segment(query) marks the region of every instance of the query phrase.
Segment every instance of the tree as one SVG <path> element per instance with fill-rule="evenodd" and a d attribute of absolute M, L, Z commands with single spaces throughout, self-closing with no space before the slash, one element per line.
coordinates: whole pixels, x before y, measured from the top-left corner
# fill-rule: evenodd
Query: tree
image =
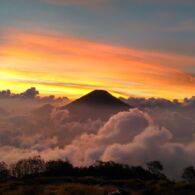
<path fill-rule="evenodd" d="M 151 173 L 158 177 L 162 177 L 163 176 L 162 171 L 163 171 L 163 167 L 161 163 L 158 161 L 153 161 L 149 162 L 146 164 L 148 169 L 150 172 Z"/>
<path fill-rule="evenodd" d="M 59 160 L 56 161 L 52 160 L 53 161 L 48 161 L 46 164 L 46 175 L 53 176 L 71 176 L 69 175 L 73 174 L 73 167 L 69 161 L 65 161 Z"/>
<path fill-rule="evenodd" d="M 2 179 L 6 179 L 9 175 L 9 170 L 7 164 L 4 162 L 0 162 L 0 181 Z"/>
<path fill-rule="evenodd" d="M 188 166 L 190 167 L 186 167 L 183 171 L 182 178 L 191 183 L 191 182 L 195 182 L 195 170 L 193 166 Z"/>
<path fill-rule="evenodd" d="M 88 173 L 91 175 L 95 176 L 108 178 L 115 179 L 120 179 L 127 178 L 131 175 L 130 173 L 130 169 L 128 165 L 122 164 L 117 163 L 112 161 L 105 162 L 101 161 L 96 161 L 92 166 L 88 167 Z"/>
<path fill-rule="evenodd" d="M 19 161 L 15 164 L 12 167 L 12 175 L 15 177 L 21 178 L 27 176 L 36 175 L 41 173 L 44 172 L 45 168 L 45 164 L 44 160 L 42 160 L 40 156 L 35 156 L 35 157 L 27 159 L 23 159 Z"/>

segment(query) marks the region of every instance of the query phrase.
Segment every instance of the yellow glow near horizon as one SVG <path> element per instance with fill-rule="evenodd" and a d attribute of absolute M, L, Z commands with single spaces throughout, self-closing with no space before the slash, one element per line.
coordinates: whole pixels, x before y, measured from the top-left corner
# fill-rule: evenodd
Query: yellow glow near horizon
<path fill-rule="evenodd" d="M 184 65 L 195 63 L 195 58 L 186 56 L 180 56 L 168 54 L 124 48 L 83 40 L 66 37 L 57 37 L 52 35 L 21 32 L 16 31 L 7 33 L 7 42 L 0 46 L 0 90 L 10 89 L 14 92 L 21 92 L 32 86 L 36 87 L 40 91 L 42 95 L 47 95 L 52 94 L 58 96 L 67 96 L 71 98 L 76 98 L 95 89 L 105 89 L 117 96 L 128 97 L 126 96 L 162 97 L 170 99 L 180 99 L 191 96 L 195 93 L 195 82 L 193 76 L 184 72 Z"/>

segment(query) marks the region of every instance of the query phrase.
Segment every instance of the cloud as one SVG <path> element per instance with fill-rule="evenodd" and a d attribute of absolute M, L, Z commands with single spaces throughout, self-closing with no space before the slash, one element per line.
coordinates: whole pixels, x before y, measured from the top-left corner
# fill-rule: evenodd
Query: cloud
<path fill-rule="evenodd" d="M 152 124 L 151 118 L 145 113 L 137 109 L 132 109 L 128 112 L 122 112 L 115 115 L 108 120 L 99 130 L 96 134 L 88 134 L 86 133 L 82 134 L 80 138 L 73 140 L 72 144 L 65 147 L 66 152 L 68 157 L 77 165 L 89 164 L 96 160 L 101 158 L 107 147 L 112 145 L 119 144 L 126 144 L 132 141 L 136 135 L 142 132 L 146 128 Z M 92 156 L 98 159 L 91 159 Z"/>
<path fill-rule="evenodd" d="M 23 93 L 20 95 L 24 98 L 35 98 L 38 94 L 39 96 L 39 91 L 37 91 L 35 87 L 31 87 L 33 88 L 28 89 Z"/>
<path fill-rule="evenodd" d="M 10 98 L 12 95 L 10 90 L 4 90 L 0 91 L 0 98 Z"/>
<path fill-rule="evenodd" d="M 154 160 L 160 160 L 164 165 L 166 174 L 172 177 L 178 178 L 183 168 L 195 162 L 192 151 L 195 149 L 193 143 L 194 141 L 191 134 L 191 140 L 188 140 L 188 144 L 184 144 L 180 141 L 174 141 L 174 135 L 171 130 L 165 128 L 154 122 L 152 118 L 147 113 L 134 108 L 128 112 L 122 112 L 110 118 L 108 122 L 95 134 L 88 134 L 84 133 L 80 138 L 73 140 L 72 144 L 65 146 L 64 151 L 65 151 L 64 155 L 76 165 L 88 165 L 92 163 L 96 160 L 110 161 L 111 160 L 122 163 L 126 163 L 132 165 L 144 165 L 146 162 Z M 189 134 L 186 130 L 185 134 Z M 172 122 L 178 122 L 177 120 Z M 193 134 L 195 133 L 194 129 Z"/>
<path fill-rule="evenodd" d="M 112 4 L 115 2 L 112 0 L 48 0 L 46 1 L 53 4 L 66 5 L 96 5 L 105 3 L 110 2 L 108 3 Z M 154 4 L 161 5 L 165 3 L 173 4 L 174 3 L 178 3 L 182 5 L 184 4 L 183 0 L 167 0 L 163 1 L 147 0 L 127 0 L 128 3 L 128 1 L 132 4 L 140 3 L 149 4 Z M 194 1 L 192 0 L 187 0 L 186 2 L 185 0 L 185 5 L 194 5 Z"/>
<path fill-rule="evenodd" d="M 0 99 L 0 103 L 3 102 L 3 108 L 0 109 L 0 146 L 10 146 L 18 148 L 29 149 L 35 149 L 40 151 L 46 148 L 62 147 L 66 144 L 69 144 L 74 139 L 79 136 L 84 132 L 88 132 L 95 133 L 102 125 L 105 121 L 97 120 L 93 121 L 89 120 L 84 123 L 79 122 L 70 120 L 68 111 L 64 110 L 59 110 L 58 106 L 59 107 L 63 105 L 64 106 L 67 102 L 56 99 L 49 100 L 36 97 L 37 98 L 25 98 L 19 95 L 18 93 L 15 98 L 13 96 Z"/>
<path fill-rule="evenodd" d="M 172 101 L 164 98 L 146 98 L 132 97 L 127 98 L 129 99 L 121 98 L 122 102 L 123 101 L 134 107 L 143 108 L 153 108 L 157 107 L 164 108 L 174 108 L 182 106 L 183 103 L 181 103 L 176 99 Z"/>
<path fill-rule="evenodd" d="M 187 107 L 178 108 L 178 107 L 174 109 L 167 109 L 159 108 L 147 109 L 147 111 L 154 120 L 155 122 L 161 126 L 163 126 L 170 130 L 170 131 L 173 135 L 173 136 L 172 140 L 181 143 L 189 143 L 192 139 L 194 135 L 195 131 L 195 123 L 193 119 L 193 114 L 195 114 L 195 109 L 191 107 L 192 108 L 185 108 Z"/>
<path fill-rule="evenodd" d="M 55 98 L 56 97 L 52 95 L 46 96 L 42 96 L 44 97 L 39 96 L 39 91 L 34 87 L 33 87 L 26 89 L 24 92 L 20 93 L 12 93 L 11 90 L 7 89 L 9 90 L 4 90 L 0 91 L 0 99 L 12 99 L 16 98 L 21 99 L 35 99 L 39 101 L 47 102 L 52 101 L 50 102 L 55 101 L 60 101 L 65 100 L 63 101 L 68 101 L 68 98 L 67 97 L 63 97 Z"/>
<path fill-rule="evenodd" d="M 114 143 L 126 143 L 133 139 L 134 136 L 138 134 L 152 122 L 148 115 L 145 113 L 136 109 L 131 109 L 130 111 L 126 112 L 122 112 L 117 114 L 110 118 L 107 122 L 98 132 L 98 142 L 103 142 L 107 144 Z"/>
<path fill-rule="evenodd" d="M 178 98 L 190 97 L 195 91 L 195 80 L 193 74 L 188 74 L 186 70 L 191 70 L 195 63 L 195 58 L 191 56 L 173 54 L 161 52 L 153 51 L 140 50 L 132 48 L 126 48 L 113 45 L 56 34 L 47 33 L 23 32 L 13 29 L 5 33 L 6 43 L 0 46 L 2 63 L 6 66 L 0 70 L 1 84 L 11 89 L 15 86 L 14 90 L 20 90 L 30 86 L 34 86 L 41 89 L 40 93 L 51 94 L 51 90 L 58 94 L 66 94 L 70 97 L 74 98 L 86 93 L 93 88 L 100 88 L 112 91 L 116 91 L 122 94 L 127 94 L 140 95 L 148 97 L 155 96 L 155 97 Z M 123 63 L 123 68 L 119 65 Z M 17 66 L 17 70 L 12 68 Z M 105 68 L 104 64 L 108 65 Z"/>
<path fill-rule="evenodd" d="M 102 157 L 103 160 L 112 160 L 118 162 L 137 165 L 138 164 L 144 165 L 146 161 L 147 162 L 154 160 L 154 158 L 162 162 L 164 166 L 166 174 L 172 177 L 177 177 L 181 174 L 183 167 L 187 166 L 194 162 L 194 158 L 190 160 L 191 155 L 192 155 L 184 145 L 178 143 L 174 143 L 170 142 L 172 135 L 170 131 L 164 128 L 150 127 L 145 129 L 142 133 L 136 136 L 133 141 L 126 145 L 122 144 L 115 144 L 107 147 Z"/>
<path fill-rule="evenodd" d="M 69 5 L 84 6 L 95 6 L 104 4 L 109 1 L 111 0 L 44 0 L 47 1 L 49 3 L 59 5 Z"/>
<path fill-rule="evenodd" d="M 38 91 L 35 87 L 31 87 L 20 93 L 14 93 L 10 90 L 4 90 L 0 91 L 0 116 L 3 117 L 23 115 L 27 115 L 33 111 L 44 105 L 48 104 L 55 107 L 64 105 L 70 102 L 70 100 L 66 97 L 56 97 L 52 95 L 47 96 L 40 96 Z"/>
<path fill-rule="evenodd" d="M 182 21 L 177 24 L 172 26 L 168 28 L 163 29 L 165 30 L 165 31 L 181 33 L 189 32 L 193 33 L 191 32 L 195 32 L 195 20 L 191 19 L 191 20 Z"/>
<path fill-rule="evenodd" d="M 9 112 L 8 112 L 3 108 L 0 107 L 0 115 L 1 117 L 9 115 Z"/>
<path fill-rule="evenodd" d="M 169 108 L 167 109 L 174 108 L 178 108 L 178 109 L 183 107 L 184 108 L 189 108 L 193 109 L 195 105 L 195 96 L 190 97 L 192 98 L 184 98 L 183 100 L 179 101 L 178 99 L 170 100 L 163 98 L 153 98 L 155 97 L 149 98 L 136 97 L 122 98 L 123 97 L 119 98 L 126 103 L 133 106 L 133 107 L 144 108 Z"/>
<path fill-rule="evenodd" d="M 184 99 L 184 103 L 183 103 L 185 107 L 194 107 L 195 105 L 195 96 L 190 97 L 192 98 L 186 98 Z"/>
<path fill-rule="evenodd" d="M 20 104 L 15 100 L 19 98 L 7 98 L 3 97 L 0 101 L 9 99 L 9 109 L 4 105 L 3 112 L 9 111 L 8 115 L 0 115 L 0 150 L 1 160 L 11 163 L 23 158 L 35 155 L 40 155 L 47 160 L 68 158 L 73 164 L 78 166 L 89 165 L 96 160 L 102 160 L 107 161 L 112 160 L 122 163 L 127 163 L 131 165 L 143 165 L 147 162 L 153 160 L 160 160 L 163 164 L 167 175 L 174 178 L 178 178 L 181 172 L 184 167 L 195 163 L 194 153 L 195 151 L 195 126 L 194 117 L 195 111 L 194 104 L 189 104 L 189 102 L 193 102 L 195 98 L 185 99 L 184 103 L 180 102 L 175 103 L 167 100 L 153 100 L 141 99 L 141 106 L 144 101 L 144 106 L 124 112 L 120 112 L 113 116 L 107 121 L 98 120 L 76 121 L 72 120 L 67 110 L 60 110 L 55 104 L 51 105 L 39 100 L 39 104 L 34 103 L 36 98 L 20 98 Z M 11 112 L 14 104 L 20 105 L 15 108 L 15 112 Z M 29 104 L 34 106 L 29 108 Z M 24 111 L 20 110 L 24 107 Z"/>

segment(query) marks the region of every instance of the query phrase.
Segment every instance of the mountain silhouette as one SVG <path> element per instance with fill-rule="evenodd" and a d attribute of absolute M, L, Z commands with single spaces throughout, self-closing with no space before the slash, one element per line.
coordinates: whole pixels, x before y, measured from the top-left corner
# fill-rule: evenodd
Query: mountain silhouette
<path fill-rule="evenodd" d="M 48 122 L 46 123 L 48 123 L 50 116 L 51 113 L 54 108 L 55 107 L 49 104 L 46 104 L 42 106 L 35 109 L 31 112 L 32 116 L 37 120 L 39 120 L 39 122 L 46 121 Z"/>
<path fill-rule="evenodd" d="M 107 91 L 101 90 L 95 90 L 85 95 L 80 98 L 61 108 L 62 109 L 67 109 L 70 113 L 71 118 L 74 118 L 74 120 L 79 120 L 96 119 L 100 118 L 101 119 L 107 119 L 111 116 L 121 111 L 129 110 L 132 107 L 113 96 L 109 93 Z"/>

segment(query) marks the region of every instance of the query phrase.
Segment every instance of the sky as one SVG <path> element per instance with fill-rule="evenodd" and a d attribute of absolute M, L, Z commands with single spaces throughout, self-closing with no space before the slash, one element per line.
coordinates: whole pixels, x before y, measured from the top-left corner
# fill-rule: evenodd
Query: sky
<path fill-rule="evenodd" d="M 193 96 L 195 92 L 195 4 L 194 0 L 79 0 L 0 0 L 0 90 L 9 89 L 16 93 L 21 92 L 30 87 L 34 86 L 40 91 L 41 95 L 53 94 L 57 96 L 67 96 L 73 99 L 78 97 L 94 89 L 104 89 L 109 91 L 118 96 L 159 97 L 171 99 L 180 99 Z"/>

